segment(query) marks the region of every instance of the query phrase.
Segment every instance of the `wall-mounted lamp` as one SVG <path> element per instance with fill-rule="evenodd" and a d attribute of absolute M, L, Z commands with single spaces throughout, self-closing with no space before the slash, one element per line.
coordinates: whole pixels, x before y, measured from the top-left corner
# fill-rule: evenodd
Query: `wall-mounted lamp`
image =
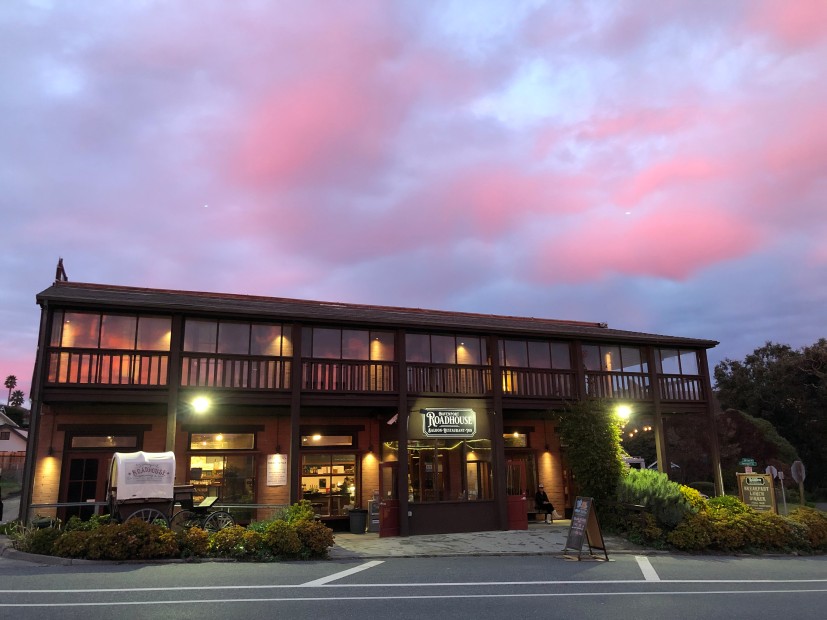
<path fill-rule="evenodd" d="M 211 402 L 207 397 L 201 396 L 197 396 L 191 403 L 192 408 L 195 413 L 202 414 L 206 412 L 210 408 Z"/>

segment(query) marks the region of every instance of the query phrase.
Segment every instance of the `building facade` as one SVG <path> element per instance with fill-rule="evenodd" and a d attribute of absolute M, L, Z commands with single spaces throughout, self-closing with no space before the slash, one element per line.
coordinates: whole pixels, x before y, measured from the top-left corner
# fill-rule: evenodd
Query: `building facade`
<path fill-rule="evenodd" d="M 609 329 L 605 324 L 77 283 L 60 278 L 36 297 L 42 312 L 32 396 L 31 438 L 22 508 L 26 514 L 70 514 L 82 502 L 104 501 L 109 461 L 115 451 L 175 451 L 176 482 L 194 485 L 196 498 L 215 495 L 243 521 L 261 518 L 267 508 L 308 499 L 321 519 L 334 526 L 347 520 L 350 509 L 381 505 L 381 535 L 394 535 L 524 528 L 537 484 L 543 483 L 557 511 L 570 510 L 575 489 L 553 418 L 568 403 L 594 396 L 627 405 L 654 430 L 660 464 L 676 460 L 670 446 L 670 419 L 688 421 L 706 451 L 704 480 L 721 484 L 712 426 L 712 401 L 706 352 L 717 342 Z"/>

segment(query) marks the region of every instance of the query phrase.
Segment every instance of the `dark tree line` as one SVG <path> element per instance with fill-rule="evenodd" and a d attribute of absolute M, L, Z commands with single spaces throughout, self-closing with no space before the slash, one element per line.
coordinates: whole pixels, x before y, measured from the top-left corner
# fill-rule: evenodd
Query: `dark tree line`
<path fill-rule="evenodd" d="M 768 342 L 740 361 L 726 359 L 714 368 L 717 395 L 723 409 L 737 409 L 757 418 L 766 420 L 774 426 L 778 433 L 792 444 L 806 467 L 805 488 L 823 495 L 827 494 L 827 340 L 821 339 L 811 346 L 795 349 L 785 345 Z"/>

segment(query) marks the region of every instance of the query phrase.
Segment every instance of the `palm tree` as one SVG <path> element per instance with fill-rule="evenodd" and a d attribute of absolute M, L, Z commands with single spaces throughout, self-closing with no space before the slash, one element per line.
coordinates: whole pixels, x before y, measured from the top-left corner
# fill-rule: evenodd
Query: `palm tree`
<path fill-rule="evenodd" d="M 10 402 L 11 406 L 18 407 L 22 407 L 25 401 L 25 393 L 21 390 L 16 390 L 11 393 Z"/>
<path fill-rule="evenodd" d="M 11 395 L 12 391 L 17 385 L 17 379 L 15 375 L 10 375 L 6 377 L 4 385 L 8 388 L 9 392 L 7 403 L 9 406 L 11 399 Z"/>

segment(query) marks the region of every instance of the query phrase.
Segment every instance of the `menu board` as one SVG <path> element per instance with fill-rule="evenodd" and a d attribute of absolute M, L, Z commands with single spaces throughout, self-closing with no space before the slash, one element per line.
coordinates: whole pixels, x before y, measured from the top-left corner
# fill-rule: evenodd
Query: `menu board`
<path fill-rule="evenodd" d="M 267 457 L 267 486 L 285 486 L 287 483 L 287 454 L 269 454 Z"/>
<path fill-rule="evenodd" d="M 579 561 L 584 540 L 588 543 L 590 556 L 594 556 L 592 550 L 601 549 L 604 553 L 606 561 L 608 557 L 600 528 L 594 508 L 594 498 L 577 496 L 572 514 L 571 523 L 564 551 L 571 550 L 576 550 Z"/>

